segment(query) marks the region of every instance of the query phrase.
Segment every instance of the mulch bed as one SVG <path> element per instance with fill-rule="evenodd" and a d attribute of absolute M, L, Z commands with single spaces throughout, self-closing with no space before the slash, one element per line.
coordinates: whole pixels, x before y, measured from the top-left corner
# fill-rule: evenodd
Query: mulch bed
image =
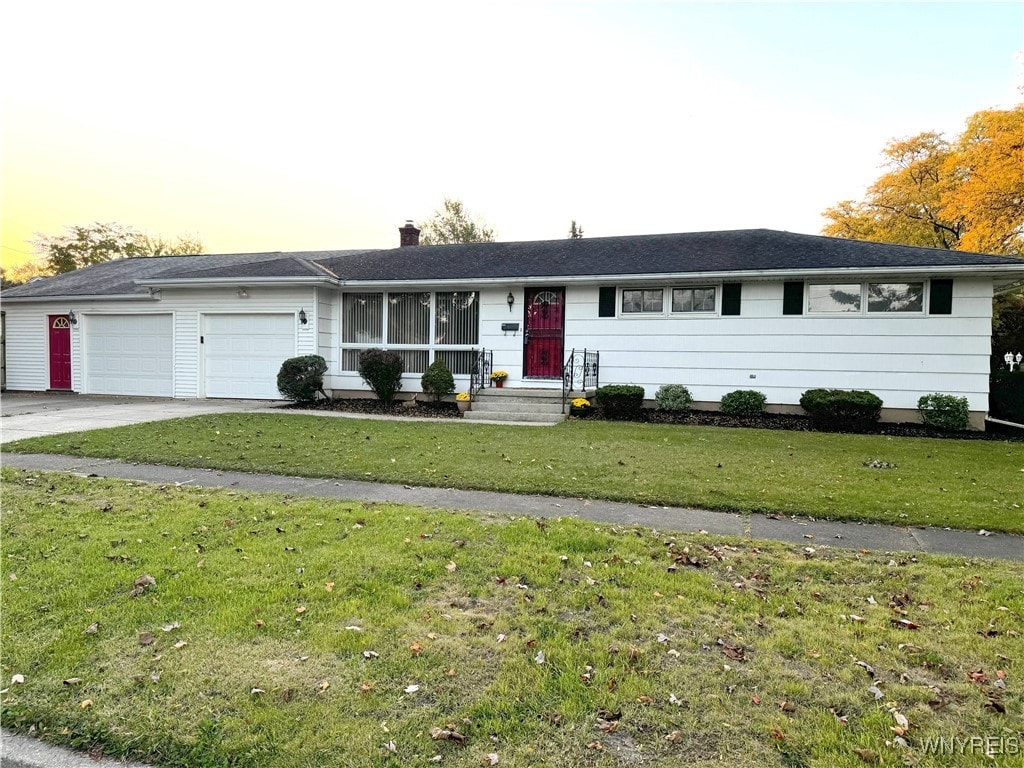
<path fill-rule="evenodd" d="M 390 405 L 376 399 L 352 398 L 354 399 L 321 399 L 311 403 L 293 403 L 282 407 L 287 409 L 318 410 L 364 414 L 432 418 L 448 418 L 457 419 L 463 417 L 455 402 L 447 402 L 393 401 Z"/>
<path fill-rule="evenodd" d="M 802 415 L 766 413 L 756 417 L 735 417 L 712 411 L 668 412 L 655 409 L 642 409 L 638 418 L 627 420 L 643 423 L 798 431 L 817 431 L 808 417 Z M 388 406 L 376 399 L 322 399 L 313 403 L 291 404 L 281 407 L 289 409 L 336 411 L 361 414 L 460 419 L 462 415 L 454 402 L 395 401 Z M 948 432 L 915 423 L 880 423 L 875 428 L 860 433 L 905 437 L 919 437 L 1024 442 L 1024 435 L 1021 430 Z M 580 418 L 604 420 L 599 408 L 594 408 L 589 415 Z"/>

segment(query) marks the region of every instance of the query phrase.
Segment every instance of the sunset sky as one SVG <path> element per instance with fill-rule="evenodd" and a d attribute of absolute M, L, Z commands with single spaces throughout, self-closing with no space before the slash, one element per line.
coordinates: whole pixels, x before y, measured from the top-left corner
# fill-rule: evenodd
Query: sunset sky
<path fill-rule="evenodd" d="M 59 234 L 66 225 L 118 221 L 154 235 L 198 234 L 208 253 L 396 246 L 404 219 L 425 220 L 447 196 L 461 199 L 505 240 L 565 238 L 574 218 L 589 236 L 764 227 L 811 233 L 821 231 L 821 211 L 842 199 L 859 197 L 879 172 L 880 150 L 889 139 L 935 129 L 954 137 L 974 111 L 1024 102 L 1024 2 L 917 3 L 457 2 L 118 2 L 40 2 L 6 3 L 3 22 L 2 262 L 11 266 L 31 256 L 34 233 Z"/>

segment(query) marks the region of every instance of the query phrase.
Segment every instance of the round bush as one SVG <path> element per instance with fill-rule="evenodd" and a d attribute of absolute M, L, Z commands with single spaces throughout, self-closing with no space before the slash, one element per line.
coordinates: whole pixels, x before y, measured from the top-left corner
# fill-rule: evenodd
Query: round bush
<path fill-rule="evenodd" d="M 277 387 L 280 393 L 287 399 L 298 402 L 309 402 L 315 400 L 318 393 L 326 396 L 323 390 L 323 376 L 328 367 L 324 358 L 318 355 L 308 355 L 288 359 L 283 362 L 277 377 Z"/>
<path fill-rule="evenodd" d="M 918 411 L 923 423 L 941 429 L 951 431 L 959 431 L 966 430 L 969 424 L 969 406 L 967 398 L 935 393 L 919 397 Z"/>
<path fill-rule="evenodd" d="M 764 412 L 766 403 L 766 396 L 761 392 L 750 390 L 737 390 L 726 394 L 721 401 L 721 412 L 729 416 L 744 417 L 751 417 L 760 415 Z"/>
<path fill-rule="evenodd" d="M 655 396 L 659 410 L 680 412 L 689 411 L 693 403 L 693 399 L 687 387 L 677 384 L 668 384 L 660 387 Z"/>
<path fill-rule="evenodd" d="M 862 431 L 871 428 L 879 419 L 883 401 L 871 392 L 861 390 L 811 389 L 804 392 L 800 399 L 800 405 L 810 416 L 813 424 L 818 428 L 845 431 Z"/>
<path fill-rule="evenodd" d="M 455 383 L 452 373 L 441 358 L 437 358 L 428 368 L 421 378 L 421 388 L 424 393 L 433 396 L 435 401 L 439 401 L 442 397 L 455 393 Z"/>
<path fill-rule="evenodd" d="M 364 381 L 374 392 L 382 402 L 390 404 L 396 394 L 401 388 L 401 377 L 404 370 L 404 363 L 402 358 L 396 351 L 375 348 L 364 350 L 359 356 L 359 372 Z"/>
<path fill-rule="evenodd" d="M 614 419 L 631 419 L 636 417 L 642 408 L 644 399 L 645 391 L 642 386 L 632 385 L 608 385 L 598 389 L 595 394 L 604 416 Z"/>

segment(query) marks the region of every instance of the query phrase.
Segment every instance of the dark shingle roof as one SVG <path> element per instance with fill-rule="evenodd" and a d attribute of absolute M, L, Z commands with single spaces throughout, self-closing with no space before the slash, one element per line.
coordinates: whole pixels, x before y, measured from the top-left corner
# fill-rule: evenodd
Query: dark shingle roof
<path fill-rule="evenodd" d="M 935 268 L 1005 267 L 1024 276 L 1024 260 L 947 250 L 894 245 L 760 229 L 727 231 L 593 238 L 408 247 L 373 251 L 330 251 L 143 258 L 112 261 L 3 291 L 5 298 L 145 294 L 146 288 L 137 284 L 139 280 L 172 281 L 184 279 L 325 277 L 353 281 L 512 279 L 657 274 L 761 272 L 807 272 L 852 269 L 898 270 L 908 268 Z"/>
<path fill-rule="evenodd" d="M 352 256 L 322 257 L 318 260 L 346 280 L 417 280 L 621 275 L 798 270 L 821 270 L 859 268 L 956 267 L 1024 264 L 1018 259 L 954 251 L 866 242 L 759 229 L 713 232 L 613 237 L 567 240 L 408 247 Z"/>

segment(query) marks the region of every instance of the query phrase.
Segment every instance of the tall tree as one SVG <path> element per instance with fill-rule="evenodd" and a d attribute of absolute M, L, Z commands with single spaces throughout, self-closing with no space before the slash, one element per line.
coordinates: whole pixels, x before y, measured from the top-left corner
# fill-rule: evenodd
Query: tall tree
<path fill-rule="evenodd" d="M 431 219 L 418 225 L 421 230 L 420 244 L 427 245 L 490 242 L 495 240 L 495 231 L 478 218 L 471 217 L 460 200 L 445 198 L 442 208 L 436 211 Z"/>
<path fill-rule="evenodd" d="M 203 245 L 197 236 L 180 237 L 173 241 L 166 240 L 159 236 L 152 238 L 131 227 L 115 223 L 103 223 L 97 222 L 89 226 L 67 226 L 63 235 L 49 236 L 38 233 L 33 245 L 38 253 L 45 257 L 48 268 L 56 275 L 114 259 L 163 255 L 195 255 L 203 253 Z"/>
<path fill-rule="evenodd" d="M 583 235 L 583 231 L 582 226 L 578 227 L 576 221 L 572 219 L 571 226 L 569 235 L 569 239 L 575 240 L 582 239 Z"/>
<path fill-rule="evenodd" d="M 947 161 L 945 172 L 952 180 L 942 197 L 942 213 L 948 217 L 958 217 L 966 227 L 959 246 L 965 250 L 1004 254 L 1024 254 L 1024 103 L 1011 110 L 987 110 L 976 113 L 969 119 L 965 130 Z"/>
<path fill-rule="evenodd" d="M 887 171 L 869 188 L 863 201 L 842 201 L 822 214 L 829 221 L 823 229 L 825 235 L 940 248 L 957 248 L 964 229 L 962 218 L 945 210 L 942 204 L 943 193 L 948 189 L 952 172 L 949 163 L 951 148 L 939 133 L 926 132 L 910 138 L 891 141 L 883 151 Z"/>
<path fill-rule="evenodd" d="M 26 283 L 37 277 L 46 277 L 53 273 L 42 259 L 32 259 L 12 267 L 0 267 L 0 287 L 6 288 Z"/>

